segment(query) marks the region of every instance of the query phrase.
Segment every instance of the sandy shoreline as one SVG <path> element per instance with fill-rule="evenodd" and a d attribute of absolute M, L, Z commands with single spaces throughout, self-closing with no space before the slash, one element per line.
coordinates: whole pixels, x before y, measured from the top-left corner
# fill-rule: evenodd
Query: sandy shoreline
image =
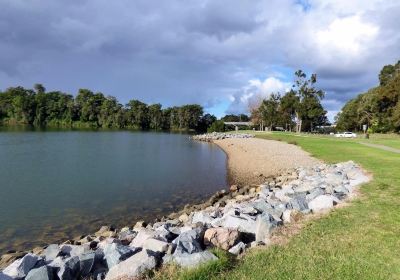
<path fill-rule="evenodd" d="M 214 140 L 213 142 L 223 149 L 226 153 L 228 157 L 228 171 L 231 184 L 247 185 L 265 183 L 265 179 L 272 176 L 277 176 L 290 169 L 301 167 L 308 167 L 320 163 L 319 161 L 297 146 L 277 141 L 254 138 L 248 138 L 242 139 L 230 138 L 232 139 Z"/>

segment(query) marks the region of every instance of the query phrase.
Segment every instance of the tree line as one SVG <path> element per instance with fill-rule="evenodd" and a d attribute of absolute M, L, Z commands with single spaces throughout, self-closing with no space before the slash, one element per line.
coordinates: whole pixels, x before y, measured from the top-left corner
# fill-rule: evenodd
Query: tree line
<path fill-rule="evenodd" d="M 321 102 L 324 96 L 324 92 L 316 87 L 317 78 L 315 73 L 309 77 L 301 70 L 295 71 L 295 80 L 291 89 L 282 95 L 279 93 L 273 93 L 268 98 L 261 101 L 258 105 L 251 109 L 251 118 L 253 123 L 259 125 L 262 131 L 264 127 L 270 130 L 277 129 L 281 129 L 290 131 L 294 130 L 298 132 L 305 131 L 316 131 L 320 126 L 330 125 L 324 109 Z"/>
<path fill-rule="evenodd" d="M 111 96 L 106 96 L 102 93 L 95 93 L 87 89 L 80 89 L 76 97 L 59 91 L 53 91 L 47 92 L 43 85 L 37 83 L 32 90 L 22 87 L 11 87 L 0 93 L 0 125 L 30 125 L 40 127 L 68 127 L 91 128 L 122 128 L 162 130 L 187 130 L 206 131 L 216 119 L 214 115 L 204 114 L 202 106 L 195 104 L 191 104 L 166 108 L 162 108 L 161 104 L 147 104 L 138 100 L 131 100 L 125 105 L 120 104 L 116 98 Z"/>
<path fill-rule="evenodd" d="M 379 76 L 379 86 L 375 87 L 347 102 L 338 115 L 336 116 L 337 128 L 341 130 L 362 131 L 363 129 L 363 125 L 367 125 L 369 132 L 377 132 L 381 133 L 392 132 L 400 132 L 400 60 L 396 64 L 384 66 L 381 70 Z"/>

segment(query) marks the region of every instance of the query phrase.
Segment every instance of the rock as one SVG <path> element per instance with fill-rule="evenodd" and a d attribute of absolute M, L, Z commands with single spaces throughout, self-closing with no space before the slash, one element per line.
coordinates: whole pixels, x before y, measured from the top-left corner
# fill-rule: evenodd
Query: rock
<path fill-rule="evenodd" d="M 212 261 L 218 260 L 218 259 L 215 255 L 208 251 L 201 251 L 203 252 L 199 252 L 191 254 L 187 254 L 187 253 L 176 256 L 174 256 L 173 261 L 182 267 L 186 267 L 190 268 L 191 267 L 195 267 L 201 264 L 203 264 Z"/>
<path fill-rule="evenodd" d="M 256 224 L 256 228 L 255 233 L 256 241 L 262 241 L 264 242 L 269 239 L 270 234 L 272 230 L 272 229 L 276 227 L 276 225 L 273 218 L 270 214 L 266 213 L 263 213 L 257 217 Z"/>
<path fill-rule="evenodd" d="M 233 247 L 229 249 L 229 251 L 231 254 L 238 255 L 244 252 L 246 247 L 246 245 L 242 242 L 240 242 L 234 246 Z"/>
<path fill-rule="evenodd" d="M 49 280 L 56 279 L 54 269 L 48 266 L 44 265 L 44 266 L 30 270 L 25 279 L 26 280 Z M 0 278 L 1 280 L 1 276 Z"/>
<path fill-rule="evenodd" d="M 289 208 L 300 211 L 304 211 L 304 210 L 308 209 L 308 205 L 306 199 L 306 195 L 304 194 L 298 194 L 289 201 Z"/>
<path fill-rule="evenodd" d="M 135 279 L 147 271 L 155 268 L 157 263 L 155 257 L 151 255 L 145 250 L 140 252 L 121 262 L 115 266 L 110 269 L 106 276 L 105 280 L 129 279 Z"/>
<path fill-rule="evenodd" d="M 193 253 L 202 251 L 202 248 L 201 241 L 203 238 L 204 234 L 204 230 L 201 228 L 197 228 L 181 233 L 173 242 L 176 246 L 176 251 L 175 249 L 174 255 L 185 254 L 183 253 L 191 254 Z"/>
<path fill-rule="evenodd" d="M 324 190 L 323 189 L 318 187 L 319 188 L 314 188 L 314 189 L 310 191 L 310 193 L 306 195 L 306 199 L 309 201 L 310 201 L 319 196 L 324 194 Z"/>
<path fill-rule="evenodd" d="M 168 251 L 170 245 L 169 244 L 169 243 L 152 238 L 150 238 L 146 240 L 143 245 L 143 248 L 154 252 L 159 252 L 163 253 Z"/>
<path fill-rule="evenodd" d="M 292 221 L 292 214 L 294 210 L 288 209 L 287 211 L 286 209 L 283 213 L 282 217 L 283 221 L 286 225 L 286 223 L 291 223 Z"/>
<path fill-rule="evenodd" d="M 254 220 L 249 216 L 243 215 L 239 216 L 225 215 L 223 217 L 214 221 L 213 220 L 212 226 L 217 227 L 233 228 L 239 230 L 240 232 L 255 233 L 255 229 L 256 225 L 255 220 Z"/>
<path fill-rule="evenodd" d="M 116 265 L 120 262 L 128 258 L 138 251 L 139 250 L 130 246 L 125 246 L 117 243 L 113 243 L 111 244 L 110 244 L 104 248 L 104 257 L 106 261 L 107 265 L 109 269 Z"/>
<path fill-rule="evenodd" d="M 233 192 L 237 191 L 239 189 L 238 186 L 239 185 L 231 185 L 230 187 L 230 191 Z"/>
<path fill-rule="evenodd" d="M 328 195 L 320 195 L 308 203 L 308 207 L 314 212 L 317 212 L 323 210 L 332 208 L 334 205 L 334 199 L 332 196 Z"/>
<path fill-rule="evenodd" d="M 57 274 L 58 278 L 62 280 L 73 280 L 77 278 L 80 271 L 80 267 L 79 258 L 78 256 L 74 256 L 72 257 L 68 257 L 64 259 L 62 257 L 58 257 L 51 262 L 48 266 L 54 268 L 58 269 Z"/>
<path fill-rule="evenodd" d="M 143 228 L 141 228 L 138 233 L 137 235 L 130 244 L 129 246 L 134 248 L 143 247 L 143 245 L 146 240 L 155 236 L 155 231 L 149 229 Z"/>
<path fill-rule="evenodd" d="M 15 279 L 7 275 L 0 271 L 0 280 L 13 280 Z"/>
<path fill-rule="evenodd" d="M 210 224 L 213 220 L 209 214 L 204 212 L 205 211 L 198 211 L 200 212 L 195 212 L 192 218 L 192 223 L 195 224 L 200 222 L 201 223 L 205 225 Z"/>
<path fill-rule="evenodd" d="M 184 223 L 188 222 L 189 218 L 189 216 L 185 213 L 183 213 L 183 214 L 179 216 L 178 220 L 183 223 Z"/>
<path fill-rule="evenodd" d="M 102 226 L 94 235 L 97 237 L 115 237 L 116 234 L 115 231 L 114 227 L 110 226 Z"/>
<path fill-rule="evenodd" d="M 7 267 L 9 265 L 16 260 L 21 258 L 27 254 L 27 252 L 19 251 L 10 251 L 5 254 L 1 256 L 0 257 L 0 269 Z"/>
<path fill-rule="evenodd" d="M 96 255 L 95 252 L 91 252 L 89 253 L 85 253 L 79 256 L 80 266 L 80 272 L 81 276 L 85 277 L 86 276 L 91 272 L 93 268 L 95 263 L 95 259 Z"/>
<path fill-rule="evenodd" d="M 39 257 L 33 254 L 29 253 L 20 259 L 16 260 L 4 269 L 3 272 L 4 274 L 13 278 L 24 278 L 33 267 L 35 266 L 39 259 Z"/>
<path fill-rule="evenodd" d="M 49 244 L 45 249 L 42 254 L 45 258 L 46 261 L 51 261 L 55 259 L 61 252 L 60 248 L 58 244 Z"/>
<path fill-rule="evenodd" d="M 240 237 L 240 233 L 237 230 L 229 228 L 210 228 L 205 231 L 204 238 L 204 244 L 208 246 L 212 246 L 223 249 L 224 250 L 228 250 L 237 243 Z"/>
<path fill-rule="evenodd" d="M 134 229 L 139 229 L 143 228 L 147 226 L 147 223 L 145 221 L 141 220 L 142 221 L 138 221 L 134 226 Z"/>
<path fill-rule="evenodd" d="M 62 255 L 73 256 L 78 256 L 80 255 L 92 251 L 90 250 L 90 246 L 89 244 L 85 245 L 75 245 L 63 244 L 62 246 L 61 244 L 60 250 Z"/>
<path fill-rule="evenodd" d="M 259 213 L 264 212 L 272 208 L 272 206 L 266 202 L 267 201 L 260 199 L 258 199 L 254 201 L 249 204 L 254 207 Z"/>

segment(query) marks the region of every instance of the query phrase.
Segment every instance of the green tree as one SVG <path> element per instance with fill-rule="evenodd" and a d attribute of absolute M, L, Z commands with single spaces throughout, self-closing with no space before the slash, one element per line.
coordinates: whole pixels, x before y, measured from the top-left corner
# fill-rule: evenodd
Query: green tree
<path fill-rule="evenodd" d="M 303 121 L 307 120 L 308 124 L 308 128 L 312 127 L 312 119 L 319 119 L 324 116 L 316 116 L 316 111 L 323 115 L 325 115 L 323 110 L 320 110 L 321 106 L 320 101 L 324 96 L 324 92 L 321 90 L 316 88 L 315 85 L 317 81 L 317 77 L 316 74 L 312 74 L 308 80 L 306 75 L 301 69 L 295 72 L 296 79 L 292 89 L 292 94 L 298 97 L 298 103 L 296 104 L 295 113 L 298 124 L 297 122 L 296 132 L 301 132 L 303 128 Z M 317 108 L 310 108 L 310 100 L 315 107 Z"/>

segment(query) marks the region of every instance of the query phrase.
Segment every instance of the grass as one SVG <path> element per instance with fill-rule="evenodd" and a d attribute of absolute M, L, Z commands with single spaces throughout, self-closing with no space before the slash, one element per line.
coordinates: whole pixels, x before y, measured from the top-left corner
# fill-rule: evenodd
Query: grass
<path fill-rule="evenodd" d="M 294 143 L 318 158 L 331 163 L 352 160 L 360 164 L 374 176 L 373 181 L 362 186 L 360 198 L 353 201 L 348 207 L 338 208 L 323 218 L 309 222 L 298 235 L 294 236 L 286 245 L 275 245 L 262 250 L 252 250 L 242 259 L 233 265 L 224 257 L 212 264 L 216 269 L 212 269 L 208 266 L 198 268 L 194 270 L 177 270 L 163 278 L 160 274 L 155 278 L 166 279 L 327 279 L 400 279 L 400 158 L 398 154 L 362 145 L 353 140 L 313 136 L 302 137 L 287 133 L 258 133 L 257 137 Z M 371 139 L 383 142 L 389 141 L 397 147 L 399 139 L 394 137 Z"/>

